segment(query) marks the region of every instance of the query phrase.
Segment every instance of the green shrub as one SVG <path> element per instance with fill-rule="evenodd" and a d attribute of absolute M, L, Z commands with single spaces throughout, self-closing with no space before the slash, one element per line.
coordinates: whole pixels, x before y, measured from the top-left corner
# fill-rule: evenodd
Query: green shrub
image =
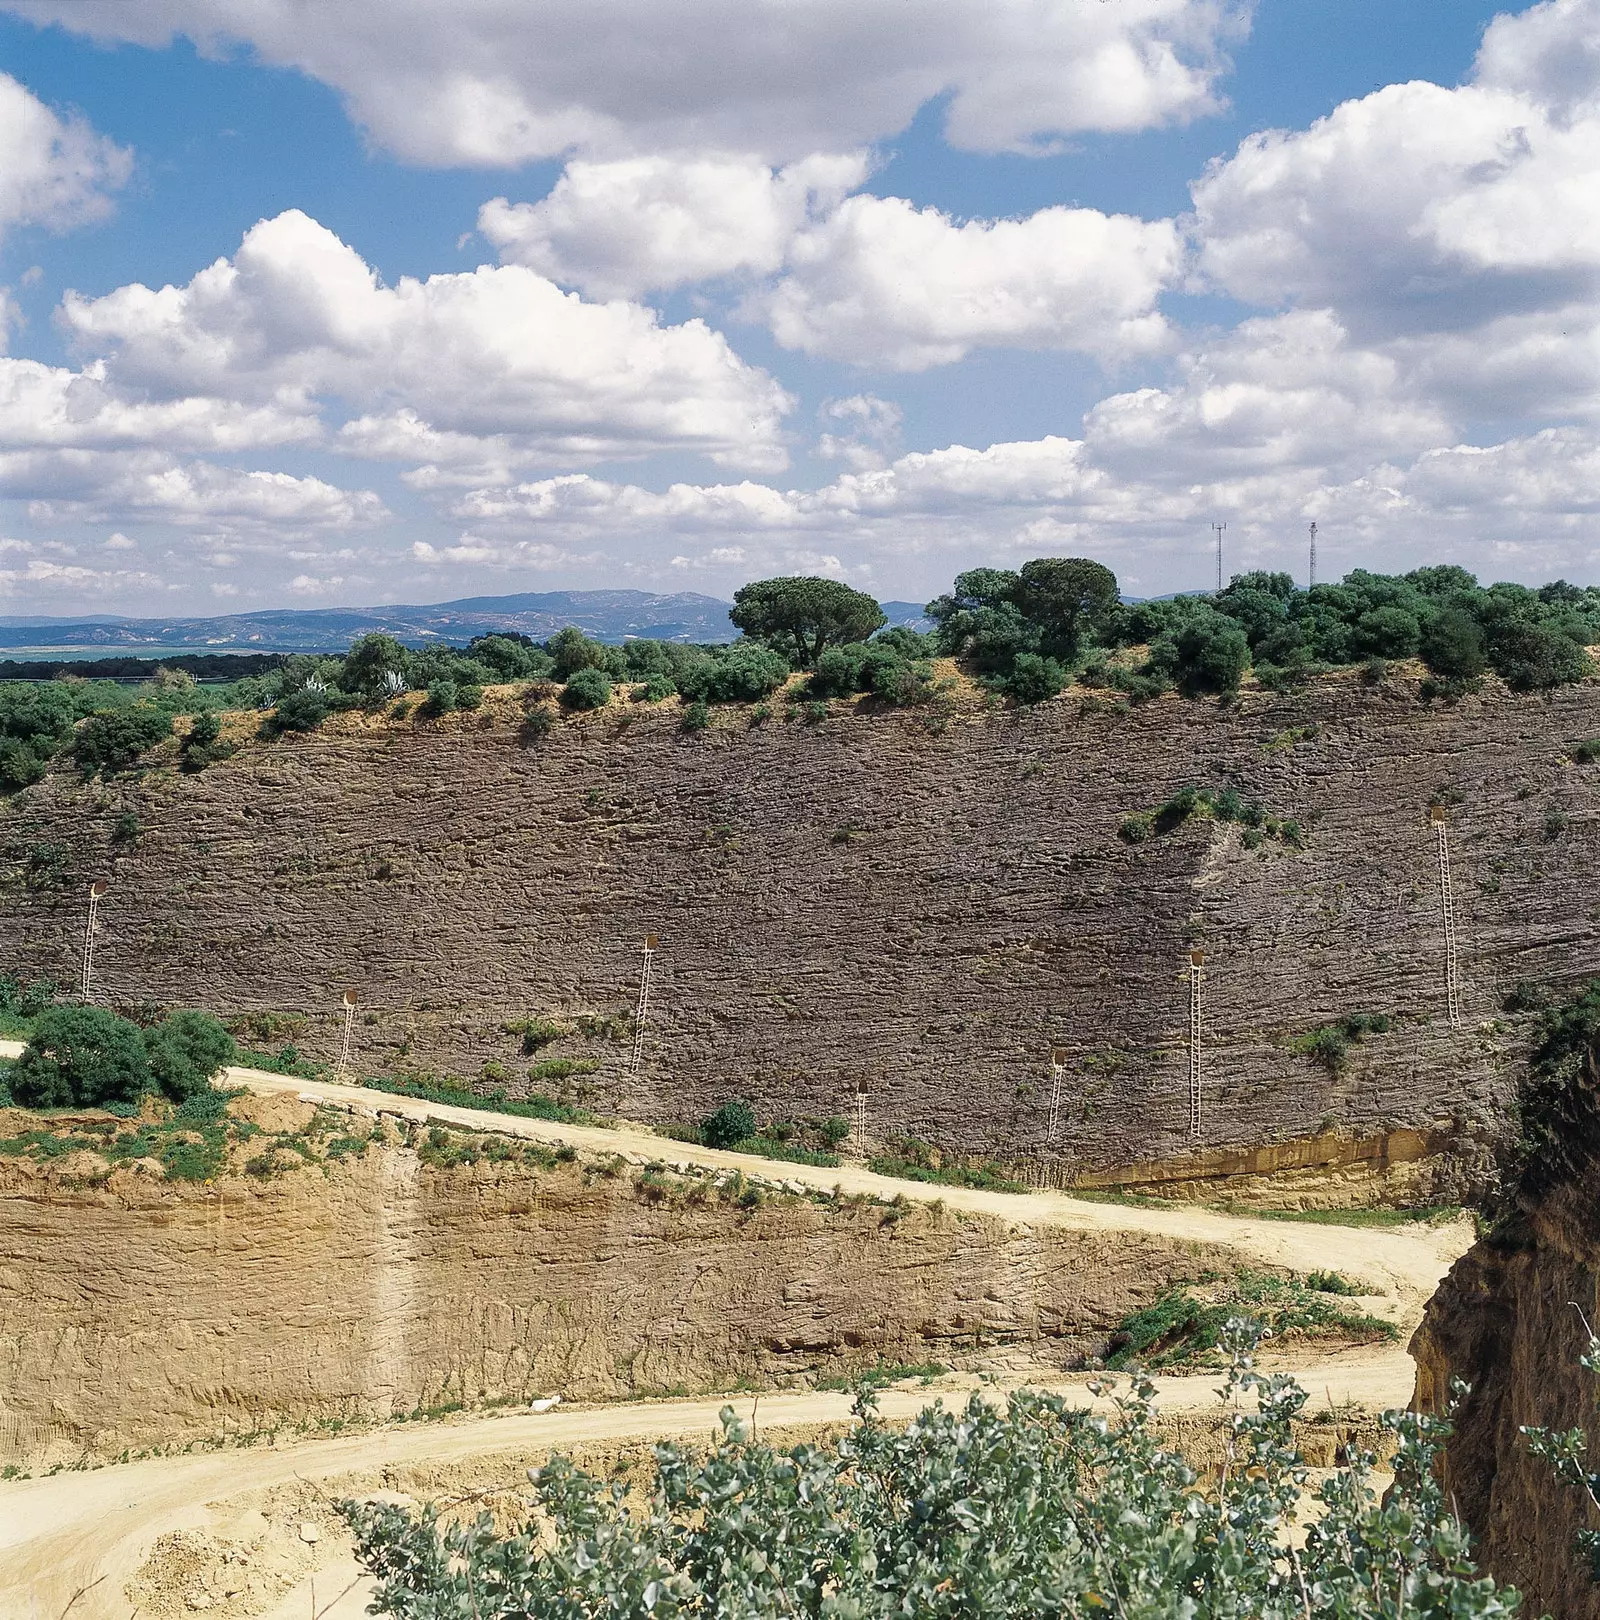
<path fill-rule="evenodd" d="M 211 1089 L 211 1080 L 218 1070 L 236 1060 L 237 1047 L 233 1037 L 214 1017 L 199 1011 L 179 1011 L 143 1035 L 151 1073 L 162 1094 L 179 1103 Z"/>
<path fill-rule="evenodd" d="M 688 696 L 704 698 L 714 702 L 754 702 L 767 696 L 786 681 L 790 673 L 790 665 L 779 652 L 758 643 L 742 643 L 736 645 L 710 665 L 702 666 L 705 676 L 698 682 L 686 676 L 679 681 L 679 690 Z"/>
<path fill-rule="evenodd" d="M 429 718 L 436 718 L 455 711 L 459 702 L 459 691 L 455 682 L 447 678 L 435 680 L 429 684 L 421 712 Z M 598 705 L 578 705 L 593 707 Z"/>
<path fill-rule="evenodd" d="M 700 1128 L 702 1140 L 707 1147 L 727 1149 L 756 1134 L 756 1117 L 750 1104 L 743 1100 L 729 1100 L 704 1119 Z"/>
<path fill-rule="evenodd" d="M 711 720 L 708 705 L 702 700 L 695 700 L 683 710 L 681 722 L 682 729 L 691 732 L 703 731 L 710 726 Z"/>
<path fill-rule="evenodd" d="M 297 691 L 283 693 L 275 708 L 263 723 L 263 728 L 269 736 L 289 732 L 307 733 L 316 730 L 332 711 L 332 703 L 326 692 L 314 687 L 307 687 Z"/>
<path fill-rule="evenodd" d="M 844 1116 L 830 1116 L 821 1123 L 820 1133 L 827 1150 L 835 1150 L 849 1138 L 852 1128 L 850 1120 Z"/>
<path fill-rule="evenodd" d="M 173 728 L 171 715 L 144 704 L 136 704 L 125 709 L 96 711 L 78 729 L 73 745 L 74 758 L 86 776 L 106 776 L 131 769 L 142 755 L 170 735 Z"/>
<path fill-rule="evenodd" d="M 1600 759 L 1600 738 L 1594 738 L 1585 740 L 1574 746 L 1571 756 L 1574 762 L 1582 764 L 1592 763 Z"/>
<path fill-rule="evenodd" d="M 594 1073 L 600 1068 L 598 1061 L 591 1059 L 567 1058 L 551 1058 L 536 1063 L 529 1068 L 529 1078 L 535 1082 L 561 1081 Z"/>
<path fill-rule="evenodd" d="M 606 706 L 611 698 L 612 684 L 608 677 L 597 668 L 583 667 L 574 671 L 562 688 L 560 700 L 565 707 L 581 711 L 592 711 Z"/>
<path fill-rule="evenodd" d="M 1019 703 L 1032 706 L 1054 697 L 1067 685 L 1067 673 L 1056 660 L 1032 653 L 1020 653 L 1015 659 L 1011 673 L 1000 682 L 1001 689 Z"/>
<path fill-rule="evenodd" d="M 1368 1035 L 1387 1032 L 1391 1026 L 1390 1018 L 1382 1014 L 1354 1013 L 1336 1022 L 1320 1026 L 1293 1039 L 1290 1043 L 1290 1050 L 1310 1057 L 1336 1076 L 1342 1069 L 1352 1044 L 1358 1043 Z"/>
<path fill-rule="evenodd" d="M 207 710 L 195 715 L 180 745 L 180 768 L 187 773 L 198 773 L 210 765 L 231 756 L 235 750 L 233 745 L 221 739 L 221 718 L 216 712 Z"/>
<path fill-rule="evenodd" d="M 1489 664 L 1514 691 L 1544 690 L 1583 679 L 1590 671 L 1590 661 L 1585 651 L 1566 635 L 1543 624 L 1518 621 L 1498 627 L 1490 640 Z"/>
<path fill-rule="evenodd" d="M 1321 1488 L 1310 1487 L 1294 1429 L 1309 1400 L 1289 1375 L 1257 1372 L 1252 1358 L 1261 1329 L 1241 1319 L 1223 1325 L 1223 1466 L 1201 1477 L 1163 1437 L 1151 1382 L 1135 1377 L 1103 1417 L 1086 1412 L 1077 1396 L 1014 1390 L 1003 1402 L 979 1392 L 954 1412 L 933 1404 L 906 1425 L 880 1422 L 872 1388 L 857 1394 L 854 1425 L 840 1437 L 778 1450 L 758 1442 L 729 1405 L 710 1447 L 660 1443 L 640 1487 L 587 1474 L 559 1454 L 531 1474 L 534 1495 L 523 1511 L 469 1518 L 367 1498 L 337 1504 L 375 1587 L 370 1610 L 397 1620 L 452 1620 L 461 1615 L 687 1620 L 691 1617 L 820 1617 L 824 1620 L 1166 1620 L 1392 1620 L 1512 1620 L 1519 1600 L 1472 1563 L 1469 1532 L 1452 1516 L 1435 1470 L 1449 1423 L 1421 1412 L 1385 1413 L 1394 1481 L 1385 1493 L 1374 1455 L 1357 1445 Z"/>
<path fill-rule="evenodd" d="M 462 711 L 473 712 L 481 707 L 484 695 L 482 686 L 474 683 L 466 683 L 457 687 L 457 705 Z"/>
<path fill-rule="evenodd" d="M 1448 608 L 1435 615 L 1423 629 L 1420 641 L 1421 655 L 1428 668 L 1436 674 L 1453 680 L 1471 680 L 1482 675 L 1487 667 L 1485 643 L 1482 627 L 1472 615 L 1460 609 Z"/>
<path fill-rule="evenodd" d="M 38 1014 L 29 1043 L 12 1068 L 9 1086 L 16 1101 L 26 1107 L 39 1108 L 133 1104 L 150 1088 L 151 1073 L 142 1034 L 136 1025 L 99 1007 L 55 1007 Z"/>

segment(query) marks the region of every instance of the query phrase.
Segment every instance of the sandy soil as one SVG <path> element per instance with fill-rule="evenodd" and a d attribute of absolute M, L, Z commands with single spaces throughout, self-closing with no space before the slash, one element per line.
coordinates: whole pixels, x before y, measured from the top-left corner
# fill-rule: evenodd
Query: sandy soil
<path fill-rule="evenodd" d="M 500 1461 L 519 1479 L 521 1466 L 550 1451 L 711 1433 L 722 1398 L 462 1418 L 439 1424 L 400 1424 L 353 1436 L 254 1449 L 165 1458 L 0 1485 L 0 1620 L 129 1620 L 134 1611 L 159 1617 L 215 1608 L 218 1614 L 355 1620 L 367 1598 L 327 1499 L 340 1494 L 392 1488 L 418 1471 L 470 1463 L 478 1478 Z M 1471 1223 L 1379 1229 L 1265 1221 L 1182 1207 L 1169 1211 L 1084 1202 L 1057 1193 L 1003 1194 L 895 1181 L 857 1168 L 818 1169 L 688 1146 L 638 1130 L 571 1127 L 399 1098 L 369 1090 L 232 1069 L 226 1080 L 264 1096 L 290 1094 L 363 1111 L 514 1135 L 638 1159 L 737 1168 L 772 1180 L 924 1201 L 996 1215 L 1012 1222 L 1105 1231 L 1142 1231 L 1229 1245 L 1244 1258 L 1299 1270 L 1332 1269 L 1367 1285 L 1366 1308 L 1391 1317 L 1407 1336 L 1445 1271 L 1472 1240 Z M 1406 1404 L 1412 1390 L 1413 1364 L 1398 1344 L 1282 1362 L 1296 1371 L 1316 1404 L 1373 1410 Z M 841 1393 L 793 1392 L 761 1395 L 757 1417 L 763 1431 L 839 1423 L 847 1416 L 851 1397 Z M 971 1377 L 951 1375 L 932 1389 L 912 1385 L 884 1393 L 884 1415 L 907 1418 L 939 1393 L 948 1401 L 978 1385 Z M 1158 1379 L 1168 1411 L 1214 1409 L 1216 1375 Z M 1045 1387 L 1076 1390 L 1088 1402 L 1083 1382 L 1053 1375 Z M 732 1398 L 742 1413 L 758 1401 L 745 1395 Z"/>

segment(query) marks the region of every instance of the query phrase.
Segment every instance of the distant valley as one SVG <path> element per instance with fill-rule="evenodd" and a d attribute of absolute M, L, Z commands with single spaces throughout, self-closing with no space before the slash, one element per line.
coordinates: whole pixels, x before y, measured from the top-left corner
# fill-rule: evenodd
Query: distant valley
<path fill-rule="evenodd" d="M 162 649 L 198 651 L 343 651 L 360 635 L 382 631 L 413 647 L 439 641 L 464 642 L 485 633 L 520 633 L 542 640 L 570 624 L 598 640 L 616 643 L 635 637 L 710 644 L 736 639 L 727 602 L 697 593 L 655 594 L 627 589 L 478 596 L 439 604 L 321 609 L 279 609 L 216 617 L 74 619 L 0 616 L 0 648 L 18 655 L 102 655 L 108 652 Z M 891 625 L 924 623 L 921 603 L 887 602 L 882 605 Z"/>

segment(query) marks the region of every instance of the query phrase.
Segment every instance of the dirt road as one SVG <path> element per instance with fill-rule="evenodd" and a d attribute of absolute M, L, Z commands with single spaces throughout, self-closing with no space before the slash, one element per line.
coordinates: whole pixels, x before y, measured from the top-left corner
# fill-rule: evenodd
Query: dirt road
<path fill-rule="evenodd" d="M 0 1616 L 7 1620 L 56 1620 L 68 1609 L 81 1620 L 128 1620 L 131 1606 L 122 1592 L 159 1538 L 180 1530 L 206 1531 L 237 1517 L 236 1499 L 297 1482 L 330 1482 L 404 1464 L 439 1463 L 587 1444 L 710 1435 L 724 1403 L 750 1416 L 757 1397 L 741 1396 L 481 1417 L 434 1425 L 399 1425 L 352 1437 L 147 1461 L 0 1485 Z M 1310 1362 L 1301 1371 L 1305 1387 L 1338 1406 L 1404 1405 L 1412 1388 L 1410 1362 L 1388 1351 Z M 761 1428 L 846 1420 L 852 1398 L 843 1392 L 762 1394 L 755 1415 Z M 883 1416 L 907 1419 L 938 1394 L 949 1404 L 980 1385 L 974 1378 L 947 1377 L 935 1389 L 895 1388 L 882 1394 Z M 1215 1406 L 1216 1375 L 1159 1378 L 1162 1408 L 1180 1412 Z M 320 1572 L 319 1589 L 329 1598 L 341 1589 L 348 1558 L 341 1552 Z M 302 1580 L 274 1606 L 275 1612 L 308 1614 Z M 1051 1384 L 1093 1403 L 1081 1377 Z M 361 1613 L 352 1593 L 348 1614 Z"/>
<path fill-rule="evenodd" d="M 991 1215 L 1022 1225 L 1045 1225 L 1087 1231 L 1143 1232 L 1231 1246 L 1253 1260 L 1299 1271 L 1336 1270 L 1385 1297 L 1388 1314 L 1408 1331 L 1420 1321 L 1422 1308 L 1451 1264 L 1472 1242 L 1470 1222 L 1378 1229 L 1257 1219 L 1180 1205 L 1168 1210 L 1086 1201 L 1058 1193 L 1009 1194 L 896 1180 L 855 1166 L 819 1168 L 695 1146 L 657 1136 L 643 1129 L 572 1126 L 416 1100 L 352 1085 L 305 1081 L 238 1067 L 224 1071 L 225 1083 L 264 1093 L 288 1092 L 321 1102 L 471 1130 L 495 1132 L 639 1160 L 704 1165 L 821 1189 L 930 1202 Z"/>
<path fill-rule="evenodd" d="M 0 1620 L 57 1620 L 70 1609 L 74 1620 L 131 1620 L 126 1588 L 160 1539 L 187 1530 L 203 1535 L 240 1516 L 240 1500 L 299 1481 L 329 1482 L 398 1466 L 492 1458 L 497 1454 L 711 1433 L 724 1399 L 714 1398 L 466 1418 L 435 1425 L 401 1424 L 353 1436 L 244 1450 L 155 1459 L 88 1472 L 0 1483 Z M 1407 1336 L 1446 1269 L 1473 1239 L 1470 1224 L 1371 1229 L 1260 1220 L 1184 1207 L 1168 1211 L 1079 1201 L 1057 1193 L 1014 1195 L 896 1181 L 858 1168 L 820 1169 L 689 1146 L 636 1130 L 577 1127 L 422 1102 L 360 1088 L 232 1069 L 225 1081 L 265 1093 L 286 1091 L 342 1107 L 570 1145 L 589 1152 L 718 1167 L 829 1190 L 931 1201 L 1027 1224 L 1107 1231 L 1140 1231 L 1231 1246 L 1243 1260 L 1300 1270 L 1335 1269 L 1371 1290 L 1366 1305 L 1391 1317 Z M 1412 1387 L 1412 1364 L 1396 1344 L 1291 1364 L 1316 1400 L 1371 1409 L 1405 1404 Z M 846 1417 L 851 1397 L 840 1393 L 792 1392 L 760 1396 L 762 1426 L 833 1423 Z M 353 1586 L 335 1607 L 327 1603 L 353 1580 L 353 1566 L 334 1536 L 315 1578 L 321 1620 L 351 1620 L 362 1611 L 365 1587 Z M 951 1376 L 935 1390 L 893 1389 L 882 1397 L 885 1416 L 907 1418 L 938 1392 L 948 1401 L 978 1385 L 971 1377 Z M 1163 1405 L 1171 1411 L 1213 1406 L 1216 1376 L 1161 1379 Z M 269 1620 L 310 1614 L 306 1577 L 268 1604 Z M 1080 1378 L 1049 1383 L 1089 1398 Z M 183 1601 L 174 1595 L 169 1612 L 183 1613 Z M 733 1398 L 743 1412 L 754 1397 Z"/>

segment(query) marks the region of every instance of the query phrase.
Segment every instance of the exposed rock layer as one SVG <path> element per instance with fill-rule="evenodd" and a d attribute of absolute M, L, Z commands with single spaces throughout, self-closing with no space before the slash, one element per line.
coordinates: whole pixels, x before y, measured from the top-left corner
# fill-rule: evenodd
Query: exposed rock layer
<path fill-rule="evenodd" d="M 1519 698 L 1497 689 L 1450 706 L 1422 706 L 1411 685 L 1330 678 L 1299 698 L 1250 693 L 1229 709 L 1168 698 L 1126 712 L 1074 695 L 1031 711 L 960 709 L 939 733 L 899 713 L 836 714 L 819 726 L 751 725 L 742 710 L 691 736 L 669 714 L 604 711 L 530 741 L 505 710 L 432 724 L 338 720 L 321 734 L 253 745 L 195 778 L 155 772 L 138 785 L 82 786 L 64 769 L 13 802 L 0 825 L 0 849 L 16 873 L 0 895 L 7 956 L 25 971 L 75 981 L 89 877 L 110 873 L 96 975 L 110 999 L 309 1013 L 301 1046 L 328 1057 L 338 1048 L 340 992 L 359 988 L 358 1059 L 367 1068 L 448 1068 L 473 1080 L 490 1059 L 522 1078 L 529 1063 L 507 1021 L 588 1013 L 612 1021 L 540 1052 L 598 1064 L 578 1085 L 596 1107 L 654 1121 L 694 1119 L 732 1095 L 752 1095 L 763 1114 L 851 1115 L 862 1090 L 869 1135 L 913 1132 L 946 1146 L 1081 1170 L 1336 1134 L 1368 1139 L 1404 1127 L 1462 1147 L 1496 1130 L 1517 1033 L 1497 1020 L 1502 992 L 1520 978 L 1567 980 L 1600 970 L 1600 910 L 1591 879 L 1600 767 L 1572 765 L 1569 748 L 1600 730 L 1600 687 Z M 1130 847 L 1118 824 L 1190 783 L 1226 786 L 1305 827 L 1305 848 L 1244 849 L 1239 828 L 1200 821 Z M 1446 1018 L 1438 870 L 1428 805 L 1449 803 L 1464 986 L 1462 1027 Z M 1336 1071 L 1291 1048 L 1294 1038 L 1359 1010 L 1389 1014 L 1393 1029 L 1355 1045 Z M 1189 1133 L 1187 964 L 1192 944 L 1207 950 L 1200 1130 Z M 629 1026 L 645 933 L 661 939 L 642 1067 L 631 1070 Z M 135 842 L 112 842 L 129 808 L 143 828 Z M 1059 1102 L 1053 1102 L 1052 1048 L 1067 1056 Z"/>
<path fill-rule="evenodd" d="M 0 1462 L 67 1460 L 236 1433 L 559 1392 L 570 1398 L 729 1387 L 893 1363 L 958 1362 L 980 1351 L 1056 1366 L 1103 1345 L 1120 1320 L 1174 1283 L 1235 1262 L 1227 1253 L 1159 1237 L 1022 1228 L 941 1208 L 775 1196 L 754 1209 L 573 1164 L 544 1172 L 501 1166 L 434 1168 L 395 1144 L 325 1173 L 315 1167 L 265 1182 L 238 1176 L 204 1188 L 118 1171 L 102 1186 L 73 1188 L 53 1169 L 0 1160 Z"/>

